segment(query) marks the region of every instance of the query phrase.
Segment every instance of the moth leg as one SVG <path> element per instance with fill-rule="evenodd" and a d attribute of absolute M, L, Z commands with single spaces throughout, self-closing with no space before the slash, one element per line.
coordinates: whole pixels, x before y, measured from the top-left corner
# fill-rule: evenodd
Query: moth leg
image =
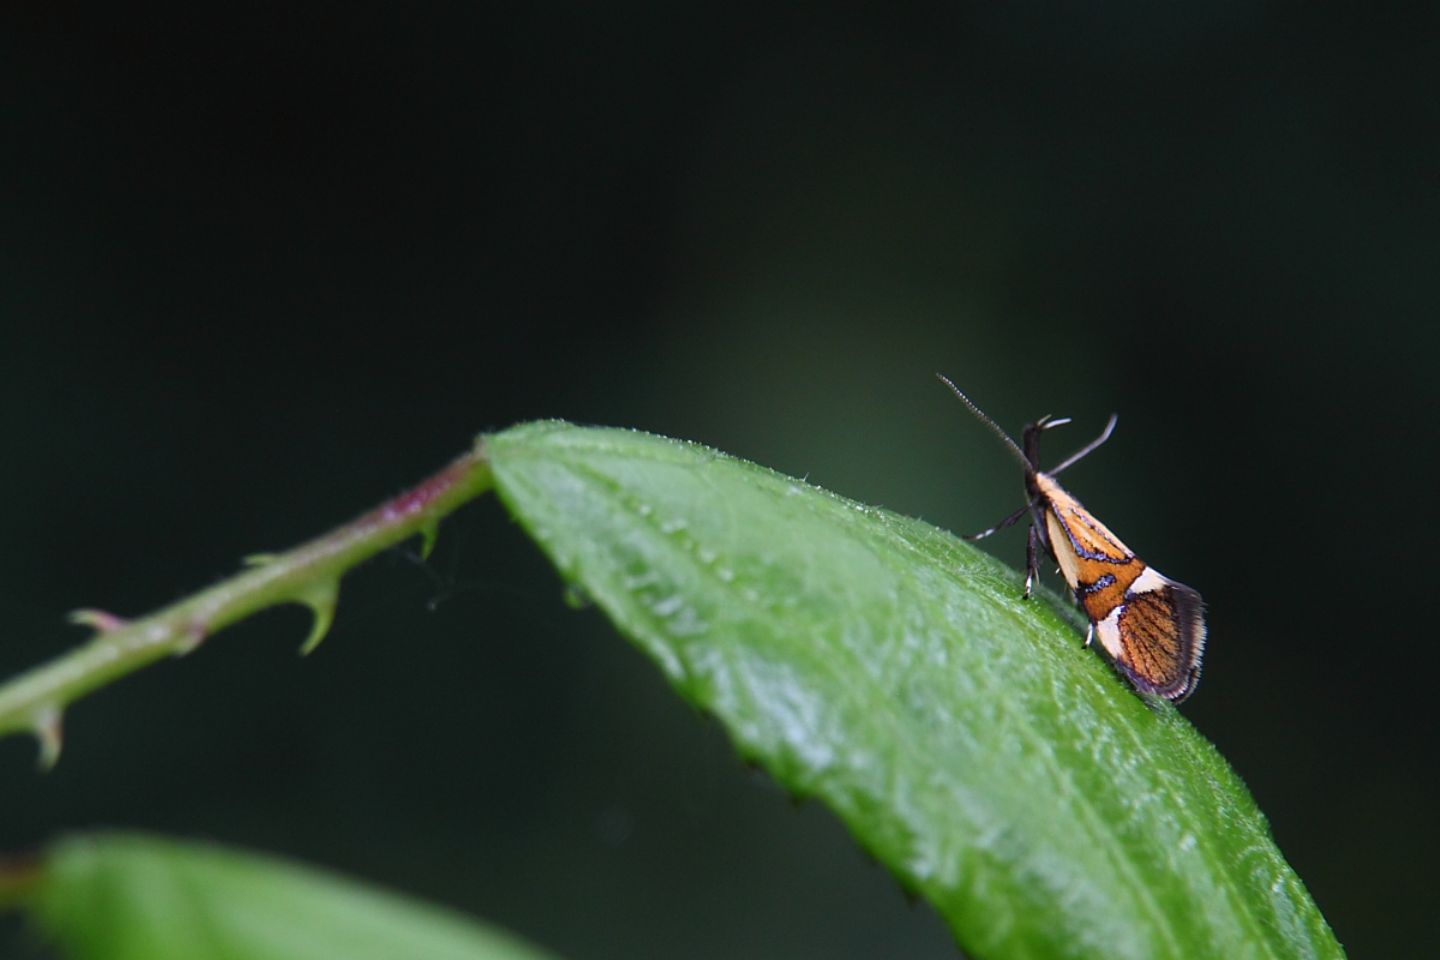
<path fill-rule="evenodd" d="M 1084 648 L 1089 648 L 1093 642 L 1095 631 L 1095 625 L 1092 620 L 1088 625 L 1086 637 L 1084 643 Z"/>
<path fill-rule="evenodd" d="M 1033 523 L 1028 529 L 1026 575 L 1023 599 L 1029 599 L 1032 593 L 1032 589 L 1038 573 L 1037 559 L 1039 538 L 1036 528 Z"/>
<path fill-rule="evenodd" d="M 1027 504 L 988 529 L 972 534 L 961 535 L 962 539 L 969 541 L 976 541 L 987 537 L 997 532 L 1013 525 L 1030 510 L 1029 505 Z"/>

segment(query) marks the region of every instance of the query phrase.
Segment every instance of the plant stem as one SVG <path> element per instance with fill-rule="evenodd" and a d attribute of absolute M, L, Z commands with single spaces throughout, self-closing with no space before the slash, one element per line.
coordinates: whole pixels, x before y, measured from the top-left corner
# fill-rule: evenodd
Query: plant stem
<path fill-rule="evenodd" d="M 492 476 L 482 438 L 474 448 L 423 482 L 342 527 L 284 553 L 246 558 L 252 568 L 143 618 L 128 621 L 103 611 L 83 610 L 71 614 L 72 621 L 95 627 L 96 635 L 87 643 L 0 685 L 0 736 L 22 731 L 32 731 L 41 741 L 41 765 L 52 766 L 60 751 L 60 718 L 65 706 L 84 695 L 165 656 L 188 654 L 217 631 L 261 610 L 284 603 L 301 603 L 313 609 L 314 626 L 301 651 L 307 654 L 321 641 L 332 620 L 341 576 L 378 552 L 415 535 L 423 535 L 422 553 L 429 555 L 441 518 L 492 487 Z"/>

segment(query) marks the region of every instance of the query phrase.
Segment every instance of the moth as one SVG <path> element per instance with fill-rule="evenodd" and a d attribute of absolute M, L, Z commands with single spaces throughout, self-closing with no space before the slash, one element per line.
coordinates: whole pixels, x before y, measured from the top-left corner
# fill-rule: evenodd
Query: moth
<path fill-rule="evenodd" d="M 963 537 L 974 542 L 1011 526 L 1029 514 L 1024 598 L 1029 599 L 1037 574 L 1038 551 L 1041 546 L 1054 560 L 1089 622 L 1085 647 L 1095 640 L 1116 669 L 1139 691 L 1180 703 L 1191 695 L 1199 681 L 1206 634 L 1202 597 L 1194 589 L 1169 579 L 1145 563 L 1057 482 L 1056 477 L 1109 440 L 1118 419 L 1112 415 L 1101 435 L 1048 471 L 1040 469 L 1038 441 L 1044 431 L 1070 422 L 1069 418 L 1043 417 L 1024 428 L 1021 447 L 944 375 L 936 375 L 967 407 L 1000 438 L 1023 465 L 1027 503 L 989 529 Z"/>

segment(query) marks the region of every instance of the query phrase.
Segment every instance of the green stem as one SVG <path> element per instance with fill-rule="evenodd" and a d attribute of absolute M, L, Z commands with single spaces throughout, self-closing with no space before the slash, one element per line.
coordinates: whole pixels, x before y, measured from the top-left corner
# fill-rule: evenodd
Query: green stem
<path fill-rule="evenodd" d="M 301 651 L 308 654 L 324 636 L 333 616 L 341 576 L 376 553 L 419 533 L 424 538 L 422 552 L 428 554 L 442 517 L 492 487 L 492 477 L 482 438 L 473 449 L 420 484 L 342 527 L 285 553 L 248 558 L 251 569 L 140 619 L 128 621 L 102 611 L 82 610 L 70 615 L 73 621 L 96 627 L 97 634 L 87 643 L 0 685 L 0 736 L 30 730 L 41 740 L 41 765 L 53 765 L 60 751 L 60 717 L 65 706 L 82 696 L 163 657 L 189 653 L 212 634 L 263 609 L 285 603 L 301 603 L 313 609 L 314 626 Z"/>

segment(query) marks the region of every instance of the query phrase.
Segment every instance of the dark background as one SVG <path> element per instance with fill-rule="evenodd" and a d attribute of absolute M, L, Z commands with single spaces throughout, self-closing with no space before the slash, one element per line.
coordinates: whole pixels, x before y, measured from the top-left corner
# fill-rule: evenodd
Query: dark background
<path fill-rule="evenodd" d="M 1212 611 L 1206 679 L 1185 711 L 1246 778 L 1284 850 L 1353 956 L 1427 956 L 1434 931 L 1433 583 L 1436 317 L 1440 309 L 1440 23 L 1263 4 L 970 4 L 785 9 L 731 4 L 377 5 L 346 3 L 62 11 L 6 7 L 0 61 L 0 676 L 16 672 L 83 639 L 62 617 L 80 605 L 140 614 L 233 571 L 243 554 L 292 545 L 358 513 L 450 459 L 478 432 L 541 416 L 642 428 L 706 442 L 862 500 L 968 531 L 1019 504 L 1016 465 L 931 377 L 944 369 L 1011 430 L 1046 411 L 1077 418 L 1054 457 L 1120 412 L 1118 434 L 1068 485 L 1155 566 L 1203 591 Z M 38 777 L 29 740 L 0 742 L 0 849 L 19 850 L 76 827 L 144 827 L 282 851 L 460 907 L 573 957 L 954 957 L 941 922 L 906 899 L 821 808 L 792 805 L 771 782 L 737 762 L 716 725 L 682 704 L 595 611 L 572 612 L 540 555 L 487 499 L 449 521 L 429 563 L 397 548 L 347 580 L 335 632 L 310 660 L 295 658 L 306 614 L 277 610 L 86 699 L 70 712 L 64 762 Z M 1022 534 L 991 542 L 1019 566 Z"/>

